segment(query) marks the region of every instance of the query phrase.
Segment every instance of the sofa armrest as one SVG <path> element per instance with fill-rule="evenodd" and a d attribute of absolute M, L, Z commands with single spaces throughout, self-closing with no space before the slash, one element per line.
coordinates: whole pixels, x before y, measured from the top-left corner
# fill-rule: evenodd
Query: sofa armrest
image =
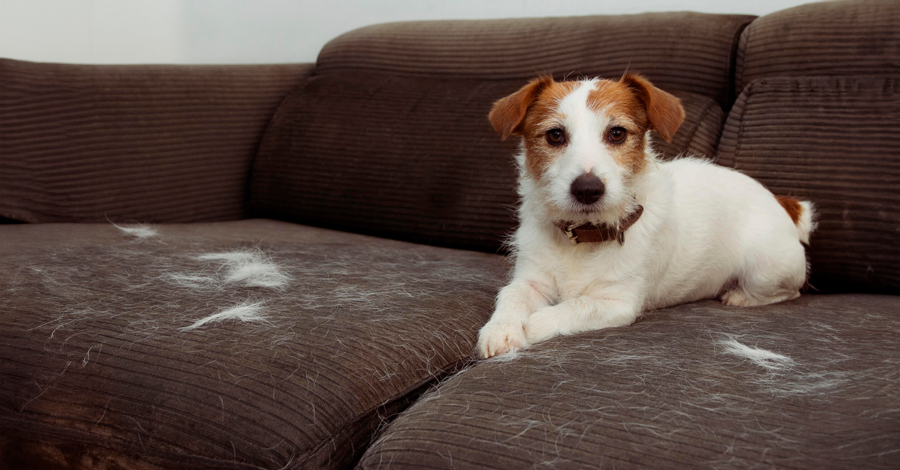
<path fill-rule="evenodd" d="M 0 58 L 0 216 L 27 222 L 100 222 L 104 221 L 179 222 L 231 220 L 245 217 L 250 168 L 260 140 L 270 118 L 288 90 L 312 72 L 312 64 L 195 66 L 191 65 L 81 65 L 34 63 Z"/>

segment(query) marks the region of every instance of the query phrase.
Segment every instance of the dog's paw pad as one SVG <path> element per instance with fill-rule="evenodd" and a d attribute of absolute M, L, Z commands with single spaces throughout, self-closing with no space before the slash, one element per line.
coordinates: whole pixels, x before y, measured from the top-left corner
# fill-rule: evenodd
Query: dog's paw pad
<path fill-rule="evenodd" d="M 525 337 L 525 330 L 521 322 L 503 323 L 488 322 L 479 332 L 478 351 L 481 358 L 488 358 L 507 353 L 511 351 L 527 347 L 528 343 Z"/>
<path fill-rule="evenodd" d="M 746 295 L 740 290 L 735 289 L 725 292 L 721 297 L 721 302 L 726 305 L 733 306 L 748 306 L 748 299 Z"/>

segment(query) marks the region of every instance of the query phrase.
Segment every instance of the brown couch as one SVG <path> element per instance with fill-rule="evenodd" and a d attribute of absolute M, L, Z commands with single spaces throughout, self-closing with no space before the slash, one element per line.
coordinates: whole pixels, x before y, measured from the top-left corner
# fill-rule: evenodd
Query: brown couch
<path fill-rule="evenodd" d="M 675 468 L 900 468 L 900 180 L 900 3 L 866 1 L 810 4 L 761 17 L 680 13 L 509 20 L 420 22 L 371 26 L 342 35 L 325 46 L 315 64 L 240 66 L 166 66 L 66 65 L 0 60 L 0 297 L 0 468 Z M 514 226 L 515 143 L 498 141 L 485 117 L 492 103 L 538 73 L 617 77 L 627 68 L 639 71 L 683 100 L 688 118 L 671 143 L 656 142 L 668 159 L 692 151 L 753 176 L 777 193 L 809 198 L 820 208 L 819 226 L 808 253 L 812 264 L 811 291 L 796 301 L 740 310 L 711 300 L 648 313 L 632 326 L 557 338 L 511 357 L 473 361 L 473 344 L 509 268 L 500 243 Z M 230 282 L 222 256 L 243 250 L 281 267 L 279 285 Z M 778 358 L 754 362 L 728 352 L 729 341 L 773 352 Z M 230 307 L 251 308 L 260 315 L 190 326 Z M 158 234 L 140 238 L 110 224 L 155 223 Z"/>

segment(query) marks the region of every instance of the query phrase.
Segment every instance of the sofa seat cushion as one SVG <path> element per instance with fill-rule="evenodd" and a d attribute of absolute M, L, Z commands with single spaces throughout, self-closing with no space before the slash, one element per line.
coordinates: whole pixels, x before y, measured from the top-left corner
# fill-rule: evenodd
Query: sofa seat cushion
<path fill-rule="evenodd" d="M 813 287 L 826 291 L 868 290 L 895 293 L 900 292 L 900 120 L 900 81 L 896 78 L 846 77 L 760 78 L 747 86 L 732 109 L 722 135 L 719 163 L 754 177 L 776 194 L 808 199 L 815 203 L 818 211 L 818 227 L 811 237 L 810 256 Z"/>
<path fill-rule="evenodd" d="M 251 184 L 251 202 L 255 215 L 323 227 L 423 243 L 495 252 L 515 226 L 513 209 L 517 202 L 515 187 L 517 177 L 513 156 L 518 146 L 517 138 L 502 142 L 486 118 L 494 102 L 520 88 L 526 80 L 491 80 L 426 77 L 355 71 L 345 71 L 314 76 L 289 94 L 276 113 L 264 137 L 255 163 Z M 712 98 L 694 93 L 673 91 L 685 104 L 687 119 L 669 144 L 654 138 L 658 148 L 670 159 L 681 152 L 711 155 L 716 146 L 725 114 Z"/>
<path fill-rule="evenodd" d="M 109 224 L 87 225 L 56 224 L 0 226 L 0 333 L 0 468 L 348 468 L 360 457 L 375 429 L 414 399 L 431 382 L 455 370 L 471 354 L 476 332 L 491 312 L 494 295 L 506 277 L 507 261 L 501 256 L 415 245 L 266 220 L 159 226 L 158 235 L 136 232 L 129 236 Z"/>
<path fill-rule="evenodd" d="M 552 339 L 522 352 L 481 362 L 445 381 L 387 427 L 360 462 L 360 469 L 577 468 L 899 468 L 897 446 L 900 430 L 900 297 L 857 294 L 828 296 L 805 296 L 787 303 L 743 309 L 706 301 L 648 313 L 635 325 Z"/>

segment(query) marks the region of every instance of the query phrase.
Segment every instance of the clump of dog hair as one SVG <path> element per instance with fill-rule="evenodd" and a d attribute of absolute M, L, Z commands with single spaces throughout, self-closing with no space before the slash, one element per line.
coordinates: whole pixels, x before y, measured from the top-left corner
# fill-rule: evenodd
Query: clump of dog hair
<path fill-rule="evenodd" d="M 156 238 L 160 236 L 158 230 L 150 225 L 140 224 L 118 225 L 112 222 L 112 225 L 122 232 L 124 235 L 138 239 L 145 239 Z"/>
<path fill-rule="evenodd" d="M 784 396 L 817 395 L 833 390 L 845 384 L 849 378 L 848 373 L 811 369 L 810 365 L 799 363 L 789 357 L 770 350 L 750 346 L 739 341 L 732 335 L 725 335 L 715 343 L 722 348 L 721 352 L 746 360 L 763 369 L 760 374 L 754 374 L 746 378 L 750 383 L 754 383 L 761 390 L 773 395 Z"/>
<path fill-rule="evenodd" d="M 274 289 L 284 289 L 293 278 L 289 275 L 264 252 L 258 248 L 222 252 L 208 253 L 193 257 L 196 260 L 220 264 L 214 272 L 172 273 L 165 273 L 166 279 L 182 287 L 196 289 L 222 290 L 230 286 L 259 287 Z"/>
<path fill-rule="evenodd" d="M 196 329 L 208 323 L 218 323 L 227 320 L 238 320 L 242 322 L 256 322 L 267 321 L 262 313 L 264 302 L 260 301 L 255 302 L 245 301 L 239 304 L 198 320 L 189 326 L 181 328 L 180 331 L 188 331 Z"/>
<path fill-rule="evenodd" d="M 249 287 L 284 288 L 292 279 L 260 249 L 256 248 L 248 251 L 233 251 L 200 255 L 197 259 L 207 261 L 223 261 L 226 272 L 222 278 L 225 283 L 234 283 Z"/>
<path fill-rule="evenodd" d="M 739 342 L 733 337 L 729 337 L 725 340 L 719 341 L 719 344 L 723 346 L 725 352 L 748 360 L 760 367 L 770 370 L 782 370 L 790 367 L 795 363 L 792 359 L 786 356 L 764 349 L 749 346 Z"/>

